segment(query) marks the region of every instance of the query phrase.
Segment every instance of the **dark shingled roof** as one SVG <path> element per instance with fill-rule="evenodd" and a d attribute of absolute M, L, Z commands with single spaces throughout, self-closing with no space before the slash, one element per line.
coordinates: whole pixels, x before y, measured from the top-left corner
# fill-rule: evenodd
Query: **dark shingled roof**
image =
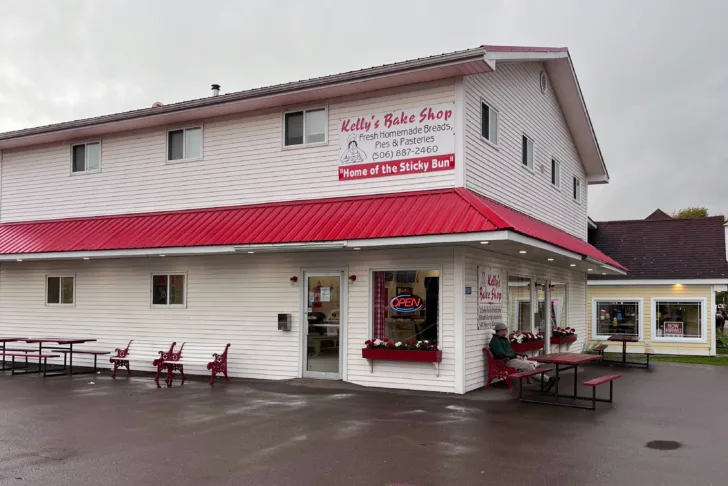
<path fill-rule="evenodd" d="M 714 217 L 680 219 L 676 218 L 597 222 L 598 229 L 594 233 L 592 244 L 612 258 L 618 261 L 629 269 L 628 274 L 623 276 L 590 276 L 588 280 L 621 279 L 627 280 L 644 279 L 728 279 L 728 264 L 726 257 L 724 222 L 723 215 Z"/>
<path fill-rule="evenodd" d="M 644 220 L 646 220 L 650 221 L 651 220 L 662 220 L 671 219 L 673 218 L 661 210 L 657 209 Z"/>

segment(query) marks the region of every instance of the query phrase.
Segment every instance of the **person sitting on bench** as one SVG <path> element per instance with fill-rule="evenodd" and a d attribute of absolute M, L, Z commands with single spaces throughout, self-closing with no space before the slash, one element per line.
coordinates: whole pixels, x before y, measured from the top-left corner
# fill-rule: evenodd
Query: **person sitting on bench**
<path fill-rule="evenodd" d="M 489 348 L 494 358 L 499 359 L 507 359 L 506 366 L 513 368 L 520 372 L 525 371 L 529 371 L 537 368 L 537 364 L 527 359 L 527 355 L 518 356 L 511 346 L 507 336 L 508 332 L 508 327 L 504 324 L 500 323 L 495 325 L 495 334 L 489 343 Z M 553 377 L 549 377 L 545 375 L 537 375 L 542 381 L 544 376 L 548 377 L 546 391 L 550 390 L 555 386 L 557 379 Z"/>

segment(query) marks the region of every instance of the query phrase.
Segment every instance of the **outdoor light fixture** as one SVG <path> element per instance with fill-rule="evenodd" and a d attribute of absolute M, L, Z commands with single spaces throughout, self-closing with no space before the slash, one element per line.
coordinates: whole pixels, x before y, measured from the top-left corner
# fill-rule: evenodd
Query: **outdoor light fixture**
<path fill-rule="evenodd" d="M 255 252 L 253 251 L 249 251 L 246 253 L 250 254 L 254 254 Z"/>
<path fill-rule="evenodd" d="M 577 265 L 575 264 L 570 264 L 570 267 L 574 267 Z"/>
<path fill-rule="evenodd" d="M 290 282 L 292 283 L 296 283 L 298 281 L 298 277 L 297 276 L 294 276 L 290 277 Z"/>
<path fill-rule="evenodd" d="M 588 271 L 593 271 L 593 269 L 589 268 Z"/>
<path fill-rule="evenodd" d="M 159 257 L 166 257 L 166 255 L 164 254 L 160 254 Z"/>
<path fill-rule="evenodd" d="M 358 247 L 352 249 L 355 250 L 357 251 L 362 249 Z"/>
<path fill-rule="evenodd" d="M 480 244 L 486 245 L 489 244 L 489 241 L 484 241 L 480 242 Z"/>
<path fill-rule="evenodd" d="M 354 283 L 355 282 L 357 278 L 356 275 L 351 275 L 348 277 L 351 283 Z"/>
<path fill-rule="evenodd" d="M 525 254 L 528 252 L 525 250 L 520 250 L 519 253 L 521 254 Z"/>
<path fill-rule="evenodd" d="M 602 275 L 607 275 L 607 273 L 602 273 Z"/>
<path fill-rule="evenodd" d="M 553 258 L 549 258 L 546 260 L 550 261 L 554 261 L 554 259 Z"/>
<path fill-rule="evenodd" d="M 22 262 L 24 260 L 20 259 L 15 260 L 18 262 Z"/>
<path fill-rule="evenodd" d="M 91 258 L 89 257 L 83 257 L 83 260 L 88 260 Z"/>

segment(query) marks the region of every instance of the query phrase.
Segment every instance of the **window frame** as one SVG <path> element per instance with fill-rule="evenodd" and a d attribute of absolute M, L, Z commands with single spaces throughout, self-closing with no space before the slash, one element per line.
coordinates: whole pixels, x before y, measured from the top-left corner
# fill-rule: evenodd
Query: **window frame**
<path fill-rule="evenodd" d="M 149 300 L 150 308 L 155 309 L 186 309 L 188 302 L 188 276 L 187 272 L 156 271 L 150 273 L 149 282 Z M 167 302 L 169 302 L 169 297 L 170 293 L 169 291 L 171 279 L 168 277 L 175 276 L 184 276 L 183 295 L 183 304 L 154 304 L 154 276 L 168 276 L 167 289 Z"/>
<path fill-rule="evenodd" d="M 614 303 L 618 302 L 629 303 L 637 303 L 638 307 L 637 314 L 639 319 L 638 326 L 638 341 L 642 342 L 644 338 L 644 327 L 645 323 L 644 319 L 645 311 L 643 298 L 627 297 L 596 297 L 592 299 L 592 333 L 591 338 L 592 340 L 607 341 L 612 334 L 608 335 L 598 335 L 598 303 Z"/>
<path fill-rule="evenodd" d="M 562 165 L 560 161 L 555 157 L 551 157 L 551 186 L 560 191 L 561 189 L 561 185 Z M 554 168 L 557 167 L 558 177 L 554 178 Z"/>
<path fill-rule="evenodd" d="M 652 297 L 651 300 L 651 340 L 657 342 L 686 343 L 697 343 L 708 344 L 707 333 L 707 322 L 708 318 L 707 299 L 704 297 L 688 297 L 672 296 L 670 297 Z M 657 336 L 657 312 L 656 307 L 658 303 L 664 303 L 668 304 L 677 302 L 693 303 L 697 303 L 701 304 L 701 338 L 686 338 Z"/>
<path fill-rule="evenodd" d="M 166 130 L 165 147 L 165 164 L 175 164 L 198 161 L 204 160 L 204 124 L 202 123 L 189 125 L 172 127 Z M 186 131 L 193 129 L 201 129 L 201 140 L 200 155 L 199 157 L 189 158 L 185 157 L 186 153 Z M 183 159 L 169 159 L 169 133 L 183 130 Z"/>
<path fill-rule="evenodd" d="M 311 147 L 324 146 L 329 145 L 329 107 L 327 103 L 323 105 L 314 105 L 283 110 L 281 113 L 281 150 L 292 150 Z M 316 111 L 324 109 L 325 122 L 324 129 L 324 141 L 318 142 L 306 143 L 306 113 L 309 111 Z M 286 119 L 286 115 L 301 112 L 303 113 L 303 133 L 304 141 L 302 144 L 286 145 L 286 128 L 285 123 Z"/>
<path fill-rule="evenodd" d="M 575 202 L 579 204 L 581 203 L 581 180 L 578 176 L 573 176 L 572 187 L 572 197 Z M 578 192 L 577 189 L 577 184 L 578 186 Z"/>
<path fill-rule="evenodd" d="M 495 148 L 499 148 L 499 143 L 500 113 L 491 103 L 480 97 L 480 115 L 481 121 L 479 134 L 481 139 L 488 144 Z M 492 113 L 495 112 L 496 118 L 495 137 L 496 141 L 495 142 L 490 139 L 483 136 L 483 107 L 484 105 L 488 107 L 489 111 L 489 136 L 492 136 Z"/>
<path fill-rule="evenodd" d="M 435 270 L 439 272 L 440 284 L 440 290 L 438 293 L 438 342 L 437 340 L 438 349 L 442 350 L 443 346 L 442 342 L 443 336 L 443 301 L 442 297 L 443 273 L 444 269 L 443 265 L 416 265 L 406 266 L 396 265 L 389 267 L 370 267 L 368 273 L 369 280 L 368 284 L 368 335 L 367 339 L 371 339 L 374 335 L 373 306 L 374 299 L 373 286 L 374 281 L 373 276 L 373 272 L 393 272 L 416 271 L 430 271 Z"/>
<path fill-rule="evenodd" d="M 69 152 L 70 150 L 70 176 L 77 176 L 97 173 L 101 173 L 102 161 L 102 140 L 91 140 L 75 142 L 70 143 Z M 85 169 L 82 171 L 74 171 L 74 147 L 78 146 L 83 145 L 86 159 L 84 160 L 86 168 L 87 152 L 87 146 L 92 144 L 98 144 L 99 148 L 99 165 L 97 169 L 89 170 Z"/>
<path fill-rule="evenodd" d="M 62 274 L 45 274 L 44 296 L 45 307 L 75 307 L 76 303 L 76 273 L 66 273 Z M 48 303 L 48 282 L 50 278 L 59 278 L 59 303 Z M 62 281 L 63 278 L 73 278 L 73 288 L 72 303 L 62 303 L 62 296 L 63 288 Z"/>
<path fill-rule="evenodd" d="M 521 167 L 526 169 L 533 173 L 535 171 L 534 166 L 535 168 L 535 140 L 526 134 L 522 132 L 521 148 L 521 152 L 520 163 Z M 524 154 L 523 153 L 523 142 L 524 138 L 531 143 L 531 165 L 524 164 L 523 161 Z"/>

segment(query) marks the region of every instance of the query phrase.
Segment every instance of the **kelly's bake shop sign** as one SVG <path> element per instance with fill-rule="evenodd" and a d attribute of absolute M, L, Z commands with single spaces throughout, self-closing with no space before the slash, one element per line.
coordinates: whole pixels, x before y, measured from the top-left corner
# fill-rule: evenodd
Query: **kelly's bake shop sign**
<path fill-rule="evenodd" d="M 339 181 L 451 170 L 455 169 L 454 144 L 454 102 L 417 108 L 393 111 L 386 113 L 342 119 L 339 128 Z"/>

